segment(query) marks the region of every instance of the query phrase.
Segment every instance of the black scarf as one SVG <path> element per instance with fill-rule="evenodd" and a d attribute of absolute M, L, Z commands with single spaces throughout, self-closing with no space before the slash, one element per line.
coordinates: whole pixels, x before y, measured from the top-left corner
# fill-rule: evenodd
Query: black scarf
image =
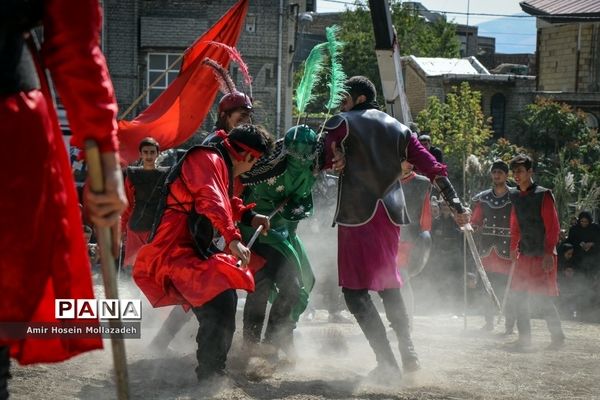
<path fill-rule="evenodd" d="M 364 102 L 356 105 L 350 110 L 353 111 L 357 111 L 371 109 L 375 109 L 379 110 L 380 108 L 376 101 L 374 100 L 370 102 Z"/>

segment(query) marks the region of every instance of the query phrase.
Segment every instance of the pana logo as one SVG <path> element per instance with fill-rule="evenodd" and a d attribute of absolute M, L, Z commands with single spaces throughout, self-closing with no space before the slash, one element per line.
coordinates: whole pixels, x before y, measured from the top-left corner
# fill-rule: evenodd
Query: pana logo
<path fill-rule="evenodd" d="M 60 319 L 102 319 L 100 320 L 110 319 L 141 320 L 142 314 L 141 303 L 141 299 L 99 299 L 55 299 L 55 318 Z"/>

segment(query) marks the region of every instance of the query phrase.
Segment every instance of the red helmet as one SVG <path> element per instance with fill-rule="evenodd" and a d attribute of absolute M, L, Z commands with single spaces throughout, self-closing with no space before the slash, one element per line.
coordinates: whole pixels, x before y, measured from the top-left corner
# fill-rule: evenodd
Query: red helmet
<path fill-rule="evenodd" d="M 238 91 L 234 91 L 222 97 L 219 103 L 218 108 L 218 113 L 231 111 L 240 108 L 252 109 L 252 99 L 244 93 Z"/>

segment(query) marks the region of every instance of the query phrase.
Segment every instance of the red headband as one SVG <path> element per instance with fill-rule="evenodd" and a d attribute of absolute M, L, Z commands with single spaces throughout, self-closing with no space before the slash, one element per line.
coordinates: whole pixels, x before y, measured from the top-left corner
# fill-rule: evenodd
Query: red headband
<path fill-rule="evenodd" d="M 232 140 L 229 138 L 228 133 L 223 130 L 219 130 L 218 130 L 215 135 L 223 139 L 223 143 L 224 147 L 228 150 L 237 161 L 244 161 L 244 156 L 236 151 L 231 144 Z M 245 144 L 235 140 L 232 141 L 238 146 L 252 155 L 256 160 L 262 156 L 262 152 L 250 147 Z"/>

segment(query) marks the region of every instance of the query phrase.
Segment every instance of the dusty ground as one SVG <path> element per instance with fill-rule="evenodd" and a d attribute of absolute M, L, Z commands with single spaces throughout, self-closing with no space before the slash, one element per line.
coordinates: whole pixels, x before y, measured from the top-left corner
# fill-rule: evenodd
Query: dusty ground
<path fill-rule="evenodd" d="M 356 324 L 328 324 L 326 311 L 318 311 L 313 321 L 302 321 L 297 331 L 296 341 L 300 358 L 295 370 L 277 372 L 269 378 L 259 381 L 249 381 L 234 359 L 240 342 L 237 336 L 230 357 L 231 379 L 218 387 L 198 386 L 194 376 L 195 358 L 194 345 L 195 321 L 190 321 L 175 339 L 166 355 L 160 356 L 148 353 L 147 343 L 153 336 L 159 321 L 165 317 L 169 309 L 151 313 L 145 306 L 143 340 L 127 340 L 131 394 L 133 399 L 191 399 L 204 398 L 227 399 L 531 399 L 600 399 L 600 326 L 573 322 L 564 322 L 567 343 L 564 349 L 555 352 L 543 350 L 550 340 L 543 321 L 534 320 L 534 352 L 525 354 L 511 353 L 503 345 L 507 339 L 479 332 L 481 317 L 470 317 L 468 330 L 463 330 L 463 320 L 446 315 L 415 316 L 413 337 L 423 365 L 423 370 L 382 387 L 366 382 L 364 377 L 375 365 L 374 357 Z M 112 375 L 109 343 L 105 342 L 107 350 L 85 354 L 64 363 L 23 368 L 15 366 L 10 384 L 13 399 L 112 399 L 116 397 Z"/>

